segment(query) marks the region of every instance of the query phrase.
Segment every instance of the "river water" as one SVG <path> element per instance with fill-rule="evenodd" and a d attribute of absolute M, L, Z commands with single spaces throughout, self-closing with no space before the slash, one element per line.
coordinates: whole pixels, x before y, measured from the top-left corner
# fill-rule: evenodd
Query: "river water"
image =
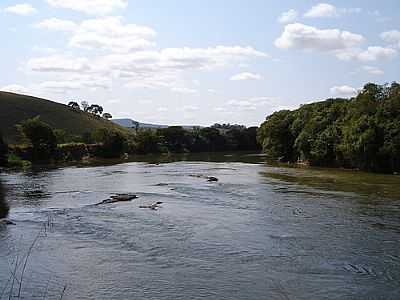
<path fill-rule="evenodd" d="M 204 155 L 172 159 L 145 158 L 138 162 L 91 166 L 79 166 L 4 173 L 0 175 L 5 195 L 0 201 L 0 207 L 10 207 L 9 217 L 16 225 L 0 226 L 0 299 L 61 299 L 176 299 L 400 299 L 400 176 L 368 174 L 352 171 L 286 167 L 265 163 L 261 157 L 242 155 L 211 156 Z M 114 193 L 135 193 L 139 199 L 128 202 L 94 206 Z M 162 208 L 156 211 L 138 208 L 162 200 Z M 206 176 L 218 176 L 219 182 L 207 182 Z"/>

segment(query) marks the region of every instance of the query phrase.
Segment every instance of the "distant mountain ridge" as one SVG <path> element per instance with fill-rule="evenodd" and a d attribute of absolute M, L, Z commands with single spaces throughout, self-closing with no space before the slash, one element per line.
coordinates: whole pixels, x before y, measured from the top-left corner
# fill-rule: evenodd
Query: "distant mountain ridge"
<path fill-rule="evenodd" d="M 126 118 L 122 118 L 124 119 L 112 119 L 111 121 L 121 126 L 128 128 L 132 128 L 139 127 L 137 128 L 157 129 L 167 128 L 170 126 L 168 125 L 152 124 L 139 122 L 132 119 Z M 200 126 L 188 126 L 184 125 L 183 128 L 190 130 L 194 128 L 195 127 L 202 127 Z"/>
<path fill-rule="evenodd" d="M 152 128 L 157 129 L 161 128 L 165 128 L 169 127 L 167 125 L 163 125 L 153 124 L 143 123 L 136 121 L 132 119 L 126 118 L 122 118 L 124 119 L 113 119 L 110 121 L 114 122 L 114 123 L 127 128 L 136 128 L 134 127 L 143 128 Z"/>

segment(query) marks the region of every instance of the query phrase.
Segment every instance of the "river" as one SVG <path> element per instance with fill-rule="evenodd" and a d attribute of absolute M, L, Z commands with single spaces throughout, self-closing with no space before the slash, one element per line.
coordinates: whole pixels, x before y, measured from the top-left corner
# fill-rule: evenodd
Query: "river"
<path fill-rule="evenodd" d="M 0 299 L 9 299 L 9 295 L 24 299 L 195 299 L 400 299 L 400 176 L 371 174 L 353 171 L 288 167 L 264 162 L 262 157 L 247 155 L 204 155 L 173 158 L 143 158 L 138 162 L 128 162 L 115 164 L 70 166 L 61 168 L 38 168 L 24 172 L 3 172 L 0 177 L 4 191 L 2 197 L 0 192 L 0 211 L 4 212 L 10 207 L 9 217 L 16 225 L 0 226 Z M 98 206 L 93 205 L 116 193 L 135 193 L 139 198 L 132 201 Z M 148 205 L 158 201 L 163 202 L 159 210 L 141 209 L 140 205 Z M 208 182 L 206 176 L 216 176 L 219 182 Z"/>

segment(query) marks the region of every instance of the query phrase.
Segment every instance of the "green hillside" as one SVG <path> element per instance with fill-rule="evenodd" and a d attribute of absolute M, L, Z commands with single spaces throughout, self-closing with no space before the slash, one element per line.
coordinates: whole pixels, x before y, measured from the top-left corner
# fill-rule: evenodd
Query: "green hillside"
<path fill-rule="evenodd" d="M 127 132 L 127 129 L 115 124 L 110 121 L 103 119 L 82 111 L 73 110 L 66 105 L 39 98 L 11 93 L 5 92 L 0 92 L 0 130 L 8 143 L 14 143 L 18 141 L 18 137 L 15 125 L 29 118 L 39 116 L 42 121 L 47 123 L 55 129 L 64 129 L 68 134 L 81 135 L 86 132 L 105 127 Z"/>

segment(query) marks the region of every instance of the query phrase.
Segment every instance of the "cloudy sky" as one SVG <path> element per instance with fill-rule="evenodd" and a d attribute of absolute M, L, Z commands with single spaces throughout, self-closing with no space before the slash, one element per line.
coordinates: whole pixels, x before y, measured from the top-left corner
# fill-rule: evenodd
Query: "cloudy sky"
<path fill-rule="evenodd" d="M 100 104 L 115 117 L 129 117 L 140 121 L 167 124 L 189 124 L 208 125 L 218 122 L 242 123 L 248 125 L 258 125 L 272 111 L 287 108 L 297 108 L 300 104 L 335 96 L 351 96 L 366 82 L 384 83 L 399 80 L 400 44 L 400 0 L 354 0 L 322 2 L 315 1 L 263 0 L 81 0 L 2 0 L 0 4 L 1 62 L 0 89 L 39 96 L 64 103 L 73 100 Z"/>

